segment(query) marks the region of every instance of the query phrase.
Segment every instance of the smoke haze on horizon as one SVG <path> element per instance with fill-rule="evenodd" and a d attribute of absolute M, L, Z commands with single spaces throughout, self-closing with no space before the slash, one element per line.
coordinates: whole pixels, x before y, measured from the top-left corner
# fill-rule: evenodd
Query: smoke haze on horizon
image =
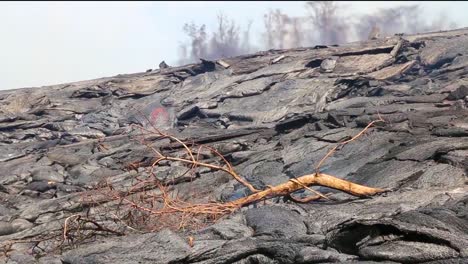
<path fill-rule="evenodd" d="M 303 17 L 306 13 L 305 2 L 38 2 L 1 2 L 0 7 L 0 33 L 2 37 L 0 44 L 0 70 L 2 74 L 0 81 L 0 90 L 17 88 L 42 86 L 105 77 L 125 73 L 141 72 L 150 68 L 154 69 L 163 59 L 170 65 L 177 65 L 180 60 L 180 46 L 189 41 L 183 29 L 185 23 L 193 23 L 197 25 L 206 24 L 207 40 L 211 40 L 213 32 L 217 30 L 217 15 L 222 12 L 239 26 L 239 47 L 241 46 L 244 32 L 251 20 L 249 40 L 252 45 L 250 52 L 267 48 L 261 34 L 265 32 L 264 17 L 269 11 L 278 9 L 290 18 Z M 379 10 L 391 7 L 419 5 L 421 18 L 430 22 L 442 18 L 436 23 L 445 23 L 447 27 L 452 26 L 447 23 L 454 22 L 459 27 L 468 27 L 468 18 L 464 13 L 468 6 L 468 2 L 338 2 L 344 7 L 342 15 L 350 19 L 367 16 L 367 21 L 374 21 L 383 18 Z M 354 21 L 353 32 L 345 41 L 356 40 L 357 36 L 365 35 L 369 25 L 361 24 L 361 31 Z M 286 48 L 299 41 L 288 39 L 284 44 Z M 348 32 L 349 22 L 341 25 L 341 32 Z M 312 41 L 301 40 L 304 46 L 311 45 Z M 412 21 L 408 28 L 421 22 Z M 220 45 L 217 41 L 211 41 L 212 45 Z M 386 20 L 391 21 L 393 16 L 388 15 Z M 245 50 L 235 50 L 235 52 L 244 52 Z M 395 27 L 402 27 L 397 22 Z M 215 57 L 221 55 L 213 53 Z"/>

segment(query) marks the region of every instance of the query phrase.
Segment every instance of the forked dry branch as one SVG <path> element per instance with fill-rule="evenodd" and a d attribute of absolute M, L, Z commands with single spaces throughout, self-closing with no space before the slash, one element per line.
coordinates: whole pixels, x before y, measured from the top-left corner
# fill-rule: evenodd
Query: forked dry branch
<path fill-rule="evenodd" d="M 342 191 L 355 196 L 362 197 L 370 196 L 387 191 L 383 189 L 369 187 L 346 181 L 331 175 L 319 172 L 320 168 L 324 161 L 335 153 L 338 149 L 360 137 L 376 123 L 385 121 L 379 115 L 379 119 L 371 122 L 355 136 L 334 146 L 319 162 L 315 168 L 315 173 L 301 176 L 275 186 L 269 186 L 264 190 L 259 190 L 237 173 L 229 162 L 214 148 L 202 145 L 189 145 L 176 137 L 163 132 L 155 127 L 148 129 L 141 126 L 135 126 L 140 129 L 142 136 L 152 132 L 159 139 L 167 138 L 179 144 L 184 151 L 180 156 L 166 154 L 142 138 L 139 143 L 146 145 L 153 152 L 155 156 L 149 168 L 149 176 L 145 179 L 137 178 L 138 182 L 124 192 L 116 190 L 112 185 L 107 184 L 107 191 L 103 192 L 113 201 L 119 201 L 119 205 L 131 209 L 129 215 L 134 216 L 132 210 L 144 214 L 146 218 L 157 217 L 159 227 L 172 227 L 181 228 L 199 226 L 211 222 L 206 220 L 215 220 L 222 216 L 229 214 L 245 206 L 279 196 L 285 196 L 296 202 L 308 202 L 324 198 L 329 199 L 326 195 L 310 188 L 310 186 L 323 186 Z M 163 161 L 187 164 L 191 173 L 189 179 L 196 179 L 195 172 L 198 167 L 208 168 L 214 171 L 221 171 L 226 173 L 250 190 L 251 194 L 245 197 L 229 202 L 212 202 L 196 203 L 194 199 L 182 199 L 174 195 L 173 180 L 162 181 L 158 179 L 155 170 Z M 221 165 L 200 161 L 200 154 L 203 150 L 207 150 L 222 161 Z M 303 189 L 308 190 L 316 194 L 309 197 L 300 199 L 293 197 L 293 193 Z M 136 169 L 141 166 L 141 162 L 135 162 L 129 167 Z M 125 225 L 132 226 L 139 222 L 127 221 Z M 127 215 L 119 219 L 127 219 Z M 162 219 L 171 219 L 166 222 Z M 142 227 L 141 223 L 137 226 Z"/>
<path fill-rule="evenodd" d="M 214 148 L 203 145 L 188 144 L 176 137 L 163 132 L 154 127 L 150 130 L 140 126 L 136 127 L 142 131 L 139 142 L 147 146 L 154 154 L 154 158 L 148 169 L 148 173 L 134 177 L 130 186 L 124 187 L 113 184 L 108 179 L 91 191 L 84 192 L 81 197 L 82 208 L 87 208 L 87 212 L 73 215 L 66 218 L 61 229 L 50 233 L 46 237 L 30 240 L 22 240 L 12 241 L 4 246 L 5 251 L 15 243 L 33 243 L 34 248 L 38 247 L 41 243 L 45 244 L 55 242 L 55 246 L 48 247 L 57 250 L 65 249 L 87 241 L 98 235 L 123 235 L 130 232 L 153 232 L 163 228 L 180 229 L 198 229 L 236 211 L 245 206 L 276 197 L 282 196 L 287 197 L 294 201 L 303 203 L 321 199 L 330 199 L 325 195 L 309 187 L 314 186 L 323 186 L 338 190 L 359 197 L 366 197 L 387 191 L 383 189 L 368 187 L 354 183 L 320 172 L 320 166 L 341 147 L 359 138 L 376 123 L 384 121 L 379 115 L 379 119 L 371 122 L 355 136 L 334 146 L 319 162 L 314 169 L 314 173 L 297 177 L 276 186 L 269 186 L 263 190 L 259 190 L 239 175 L 221 153 Z M 187 164 L 186 181 L 194 181 L 197 177 L 197 168 L 202 167 L 226 173 L 250 190 L 251 194 L 230 202 L 209 201 L 199 190 L 182 199 L 178 194 L 175 179 L 159 179 L 157 169 L 163 162 Z M 156 146 L 147 141 L 148 134 L 154 135 L 153 139 L 168 139 L 179 144 L 184 151 L 177 150 L 168 154 L 164 153 Z M 304 189 L 316 194 L 305 198 L 295 198 L 292 193 Z M 221 163 L 202 161 L 204 151 L 210 153 L 212 157 L 217 157 Z M 127 167 L 138 170 L 142 163 L 136 161 Z"/>

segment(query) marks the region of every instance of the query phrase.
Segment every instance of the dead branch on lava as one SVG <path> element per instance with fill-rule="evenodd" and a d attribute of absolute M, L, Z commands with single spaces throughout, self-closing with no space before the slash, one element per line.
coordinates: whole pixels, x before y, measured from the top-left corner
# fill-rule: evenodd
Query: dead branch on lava
<path fill-rule="evenodd" d="M 352 138 L 336 145 L 323 157 L 315 168 L 314 173 L 297 177 L 276 186 L 269 186 L 264 190 L 259 190 L 237 173 L 229 162 L 214 148 L 207 146 L 187 143 L 154 127 L 147 129 L 141 126 L 135 126 L 142 131 L 141 135 L 153 134 L 157 139 L 167 139 L 179 145 L 183 151 L 175 152 L 168 154 L 142 137 L 140 143 L 146 145 L 154 154 L 154 159 L 149 164 L 146 177 L 141 176 L 135 177 L 136 182 L 127 189 L 123 190 L 107 182 L 97 191 L 105 201 L 113 201 L 117 209 L 112 214 L 125 223 L 127 227 L 140 230 L 153 231 L 166 227 L 179 229 L 187 227 L 192 228 L 197 228 L 232 213 L 245 206 L 276 197 L 285 196 L 296 202 L 308 202 L 329 197 L 310 188 L 310 186 L 323 186 L 338 190 L 359 197 L 371 196 L 386 191 L 379 188 L 373 188 L 346 181 L 331 175 L 319 172 L 320 167 L 326 159 L 343 146 L 359 138 L 377 122 L 385 122 L 380 116 L 378 120 L 373 121 Z M 187 168 L 186 174 L 190 175 L 184 179 L 191 181 L 195 180 L 197 169 L 203 167 L 215 171 L 224 172 L 250 190 L 251 194 L 233 201 L 225 202 L 211 201 L 199 194 L 200 189 L 187 198 L 181 198 L 177 192 L 174 179 L 164 180 L 159 179 L 157 169 L 168 163 L 186 164 Z M 315 194 L 302 199 L 292 197 L 295 191 L 307 189 Z M 138 161 L 130 164 L 128 168 L 138 171 L 137 169 L 145 166 L 143 162 Z M 96 196 L 90 193 L 83 202 L 98 204 Z M 201 160 L 202 156 L 210 156 L 214 158 L 217 157 L 221 163 L 208 162 Z M 107 207 L 107 214 L 111 208 Z"/>
<path fill-rule="evenodd" d="M 320 167 L 326 159 L 333 155 L 338 149 L 360 137 L 376 123 L 385 121 L 379 116 L 378 120 L 373 121 L 356 135 L 350 139 L 340 143 L 330 149 L 317 165 L 314 173 L 297 177 L 276 186 L 269 186 L 263 190 L 259 190 L 246 180 L 240 176 L 218 150 L 208 146 L 191 144 L 184 142 L 176 137 L 163 132 L 154 127 L 150 130 L 137 126 L 142 132 L 142 137 L 139 142 L 146 145 L 154 154 L 154 158 L 147 169 L 147 173 L 142 173 L 142 162 L 134 162 L 127 167 L 138 172 L 127 187 L 112 183 L 110 179 L 99 185 L 93 190 L 84 192 L 81 197 L 81 203 L 86 212 L 67 217 L 61 229 L 54 232 L 50 232 L 47 237 L 30 240 L 11 241 L 3 247 L 6 255 L 13 243 L 32 243 L 32 248 L 39 248 L 39 244 L 51 244 L 54 240 L 53 250 L 61 250 L 72 247 L 103 235 L 123 235 L 129 232 L 153 232 L 164 228 L 179 229 L 197 229 L 205 226 L 248 205 L 276 197 L 288 197 L 293 201 L 303 203 L 321 199 L 329 199 L 326 195 L 310 188 L 310 186 L 323 186 L 338 190 L 359 197 L 366 197 L 387 191 L 382 189 L 369 187 L 350 182 L 325 173 L 319 172 Z M 177 192 L 177 182 L 173 179 L 159 179 L 157 169 L 168 163 L 178 163 L 187 165 L 185 181 L 192 185 L 197 177 L 197 168 L 207 168 L 214 172 L 224 172 L 250 190 L 251 194 L 233 201 L 228 202 L 210 201 L 207 196 L 202 194 L 202 190 L 196 190 L 182 198 Z M 178 144 L 182 149 L 168 154 L 164 153 L 156 146 L 147 141 L 148 134 L 153 135 L 153 139 L 168 139 Z M 302 199 L 293 197 L 293 193 L 303 189 L 310 191 L 315 194 Z M 210 163 L 202 159 L 207 156 L 211 157 Z M 216 164 L 212 159 L 217 158 L 222 163 Z"/>

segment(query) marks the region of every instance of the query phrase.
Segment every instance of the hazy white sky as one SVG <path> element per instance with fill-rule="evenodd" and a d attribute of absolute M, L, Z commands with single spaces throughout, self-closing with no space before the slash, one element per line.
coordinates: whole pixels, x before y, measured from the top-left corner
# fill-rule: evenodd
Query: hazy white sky
<path fill-rule="evenodd" d="M 234 2 L 95 2 L 0 2 L 0 90 L 27 87 L 49 85 L 116 75 L 122 73 L 134 73 L 156 68 L 160 61 L 164 60 L 170 65 L 175 64 L 178 55 L 177 50 L 179 42 L 185 39 L 182 29 L 184 23 L 193 21 L 198 24 L 206 24 L 209 31 L 215 26 L 217 13 L 222 12 L 242 25 L 246 24 L 249 19 L 253 20 L 252 33 L 260 32 L 263 25 L 262 17 L 270 9 L 280 8 L 284 13 L 294 16 L 304 15 L 304 1 L 290 2 L 248 2 L 242 1 Z M 381 1 L 383 2 L 342 2 L 350 13 L 369 13 L 379 8 L 418 3 L 428 16 L 435 16 L 442 11 L 460 27 L 468 26 L 468 17 L 465 12 L 468 8 L 468 2 L 415 2 Z"/>

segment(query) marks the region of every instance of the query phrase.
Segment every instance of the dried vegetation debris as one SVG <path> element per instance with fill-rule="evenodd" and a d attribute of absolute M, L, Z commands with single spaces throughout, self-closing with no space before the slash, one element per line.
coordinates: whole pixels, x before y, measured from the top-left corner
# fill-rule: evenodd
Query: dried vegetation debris
<path fill-rule="evenodd" d="M 154 71 L 48 87 L 0 92 L 0 243 L 3 254 L 0 258 L 8 263 L 27 263 L 36 258 L 39 263 L 109 263 L 119 261 L 126 263 L 289 263 L 379 261 L 402 263 L 441 261 L 468 262 L 468 212 L 467 159 L 468 112 L 467 67 L 468 29 L 388 38 L 328 47 L 272 51 L 225 59 L 222 64 L 209 61 Z M 272 190 L 275 186 L 315 172 L 316 167 L 332 148 L 358 134 L 371 122 L 380 118 L 384 120 L 352 142 L 343 146 L 320 165 L 320 172 L 367 186 L 392 190 L 369 199 L 361 199 L 323 187 L 313 188 L 312 192 L 326 193 L 328 199 L 302 204 L 279 198 L 254 203 L 220 219 L 214 224 L 187 213 L 184 217 L 149 218 L 142 222 L 143 212 L 124 206 L 123 196 L 131 201 L 142 201 L 141 195 L 170 198 L 175 209 L 186 206 L 185 201 L 203 205 L 247 199 L 253 190 Z M 155 161 L 155 150 L 167 153 L 180 160 L 160 160 L 158 166 L 149 171 Z M 193 160 L 178 139 L 190 147 L 201 144 L 212 146 L 217 152 L 207 148 L 192 148 Z M 214 165 L 196 168 L 186 167 L 181 159 Z M 165 184 L 155 189 L 148 185 L 151 174 Z M 154 126 L 175 138 L 170 138 L 146 132 Z M 251 186 L 233 178 L 226 163 Z M 293 193 L 295 199 L 307 199 L 308 190 Z M 97 186 L 106 187 L 107 192 L 89 192 Z M 212 166 L 228 168 L 227 175 Z M 191 231 L 177 227 L 195 227 Z"/>

